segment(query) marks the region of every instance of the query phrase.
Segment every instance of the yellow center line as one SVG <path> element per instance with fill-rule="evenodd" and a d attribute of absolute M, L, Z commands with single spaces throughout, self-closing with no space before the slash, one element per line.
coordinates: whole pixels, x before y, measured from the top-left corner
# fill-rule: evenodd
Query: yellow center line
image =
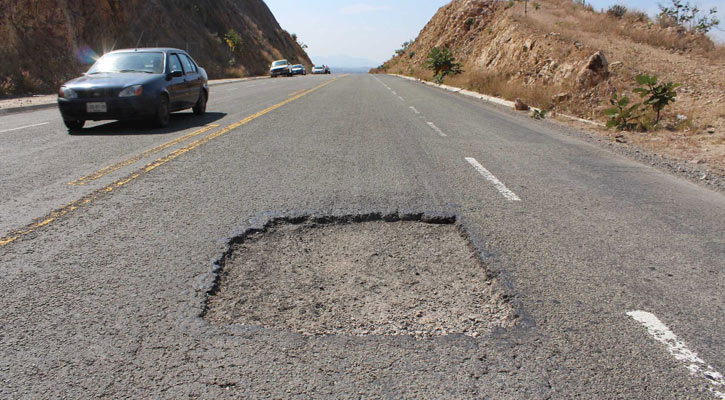
<path fill-rule="evenodd" d="M 32 223 L 18 230 L 14 231 L 7 236 L 0 238 L 0 247 L 3 247 L 38 229 L 51 223 L 61 217 L 81 207 L 89 204 L 101 196 L 125 185 L 139 177 L 180 156 L 251 121 L 324 87 L 348 75 L 342 75 L 279 103 L 219 130 L 174 151 L 167 155 L 156 160 L 126 177 L 118 179 L 104 188 L 98 189 L 79 199 L 71 202 L 58 209 L 52 211 L 45 216 L 37 219 Z"/>
<path fill-rule="evenodd" d="M 90 174 L 77 179 L 68 183 L 70 185 L 80 186 L 102 177 L 115 171 L 123 167 L 133 164 L 142 159 L 162 151 L 168 148 L 220 126 L 219 124 L 209 124 L 198 130 L 187 134 L 175 139 L 140 153 L 120 162 L 103 168 Z"/>
<path fill-rule="evenodd" d="M 304 89 L 300 90 L 293 92 L 289 95 L 290 97 L 298 94 L 304 91 Z"/>

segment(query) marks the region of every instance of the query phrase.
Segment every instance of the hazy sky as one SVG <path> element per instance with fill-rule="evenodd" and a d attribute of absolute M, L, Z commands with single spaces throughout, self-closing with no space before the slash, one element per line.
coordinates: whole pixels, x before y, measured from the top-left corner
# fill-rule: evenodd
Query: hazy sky
<path fill-rule="evenodd" d="M 296 33 L 302 41 L 310 47 L 306 50 L 312 56 L 330 56 L 343 55 L 369 59 L 379 64 L 388 59 L 403 42 L 415 37 L 441 6 L 448 4 L 446 0 L 265 0 L 282 27 L 292 33 Z M 620 1 L 602 0 L 592 0 L 588 2 L 598 9 L 607 7 L 613 4 L 624 4 L 628 7 L 641 9 L 653 16 L 657 11 L 657 1 L 633 0 Z M 703 9 L 718 6 L 721 28 L 725 25 L 725 5 L 723 0 L 698 0 L 692 1 Z M 725 32 L 717 30 L 714 34 L 721 42 L 725 41 Z"/>

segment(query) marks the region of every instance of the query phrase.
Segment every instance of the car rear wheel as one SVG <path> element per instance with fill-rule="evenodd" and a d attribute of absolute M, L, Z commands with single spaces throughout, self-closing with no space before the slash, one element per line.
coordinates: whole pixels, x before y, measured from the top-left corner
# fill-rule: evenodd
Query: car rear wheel
<path fill-rule="evenodd" d="M 206 93 L 203 89 L 200 93 L 199 97 L 194 107 L 193 108 L 193 113 L 197 115 L 204 115 L 206 111 L 207 101 L 207 97 Z"/>
<path fill-rule="evenodd" d="M 159 128 L 163 128 L 168 126 L 170 119 L 169 99 L 166 95 L 162 95 L 159 101 L 157 108 L 156 114 L 154 118 L 154 125 Z"/>
<path fill-rule="evenodd" d="M 64 120 L 64 123 L 68 130 L 73 132 L 74 131 L 78 131 L 82 129 L 85 123 L 85 120 Z"/>

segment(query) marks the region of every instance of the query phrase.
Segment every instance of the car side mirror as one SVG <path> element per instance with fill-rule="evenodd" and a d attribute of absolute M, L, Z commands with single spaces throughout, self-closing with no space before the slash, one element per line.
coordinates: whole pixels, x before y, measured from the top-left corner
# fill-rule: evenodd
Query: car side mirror
<path fill-rule="evenodd" d="M 183 76 L 183 72 L 181 71 L 173 71 L 168 74 L 169 79 L 174 78 L 182 77 Z"/>

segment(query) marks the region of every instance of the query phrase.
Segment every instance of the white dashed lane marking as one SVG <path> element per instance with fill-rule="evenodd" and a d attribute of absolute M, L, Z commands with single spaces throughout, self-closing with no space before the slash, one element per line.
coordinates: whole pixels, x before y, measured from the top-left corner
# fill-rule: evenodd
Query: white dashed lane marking
<path fill-rule="evenodd" d="M 420 113 L 415 107 L 411 106 L 410 105 L 410 109 L 416 114 L 420 114 Z"/>
<path fill-rule="evenodd" d="M 428 125 L 437 133 L 442 137 L 446 137 L 447 135 L 439 128 L 432 122 L 427 122 Z"/>
<path fill-rule="evenodd" d="M 502 195 L 507 199 L 511 201 L 522 201 L 515 193 L 510 190 L 497 178 L 490 172 L 480 164 L 477 160 L 473 158 L 468 157 L 464 159 L 470 164 L 486 179 L 491 182 Z"/>
<path fill-rule="evenodd" d="M 716 371 L 696 354 L 691 350 L 665 325 L 654 314 L 644 311 L 637 310 L 628 312 L 627 315 L 633 318 L 647 328 L 649 334 L 653 336 L 655 340 L 664 344 L 669 352 L 676 359 L 683 362 L 692 375 L 705 379 L 709 386 L 710 391 L 719 399 L 725 399 L 725 379 L 722 374 Z M 722 392 L 717 389 L 724 390 Z"/>
<path fill-rule="evenodd" d="M 8 132 L 13 131 L 19 130 L 27 128 L 40 126 L 48 124 L 50 122 L 42 122 L 44 123 L 40 123 L 29 125 L 13 128 L 8 129 L 0 130 L 0 133 Z"/>

